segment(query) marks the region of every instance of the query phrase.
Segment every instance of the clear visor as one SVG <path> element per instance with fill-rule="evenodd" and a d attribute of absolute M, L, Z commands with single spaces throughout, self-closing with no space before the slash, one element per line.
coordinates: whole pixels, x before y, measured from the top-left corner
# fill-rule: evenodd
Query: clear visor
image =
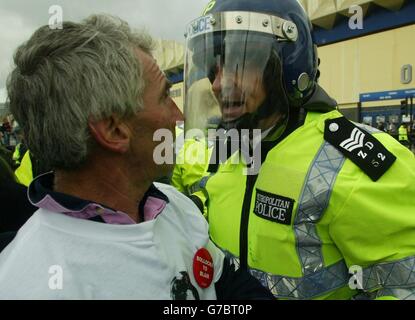
<path fill-rule="evenodd" d="M 236 27 L 232 27 L 227 30 L 216 30 L 207 23 L 214 18 L 208 16 L 201 18 L 192 24 L 189 30 L 186 45 L 184 87 L 185 91 L 184 111 L 185 115 L 185 127 L 187 134 L 191 129 L 198 138 L 206 137 L 209 129 L 228 128 L 248 116 L 255 120 L 256 129 L 268 130 L 277 123 L 283 109 L 280 101 L 286 101 L 285 93 L 282 87 L 282 78 L 281 61 L 278 46 L 277 36 L 271 32 L 261 32 L 257 29 L 242 25 L 240 30 Z M 195 26 L 200 27 L 199 32 Z"/>

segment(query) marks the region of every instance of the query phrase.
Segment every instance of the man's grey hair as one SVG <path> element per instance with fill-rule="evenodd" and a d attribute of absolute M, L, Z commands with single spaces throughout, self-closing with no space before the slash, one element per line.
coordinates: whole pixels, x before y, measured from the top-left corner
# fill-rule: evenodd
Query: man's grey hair
<path fill-rule="evenodd" d="M 10 109 L 18 122 L 22 126 L 29 149 L 42 165 L 54 169 L 75 169 L 87 159 L 90 148 L 93 144 L 88 127 L 88 119 L 101 120 L 115 114 L 121 117 L 127 117 L 144 108 L 142 98 L 145 85 L 141 63 L 137 59 L 134 50 L 140 49 L 149 55 L 154 48 L 154 41 L 145 31 L 133 32 L 125 21 L 108 15 L 94 15 L 80 23 L 64 22 L 62 29 L 51 29 L 47 26 L 39 28 L 28 41 L 19 47 L 14 56 L 15 68 L 9 76 L 7 81 L 8 101 Z"/>

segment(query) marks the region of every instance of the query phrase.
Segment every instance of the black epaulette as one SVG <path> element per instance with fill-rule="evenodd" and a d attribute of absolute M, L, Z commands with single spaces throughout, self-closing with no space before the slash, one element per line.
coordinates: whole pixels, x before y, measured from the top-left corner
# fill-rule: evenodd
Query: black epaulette
<path fill-rule="evenodd" d="M 344 117 L 326 120 L 325 124 L 324 139 L 336 148 L 369 176 L 373 181 L 377 181 L 392 165 L 397 158 L 390 152 L 375 138 L 365 130 L 359 127 Z"/>

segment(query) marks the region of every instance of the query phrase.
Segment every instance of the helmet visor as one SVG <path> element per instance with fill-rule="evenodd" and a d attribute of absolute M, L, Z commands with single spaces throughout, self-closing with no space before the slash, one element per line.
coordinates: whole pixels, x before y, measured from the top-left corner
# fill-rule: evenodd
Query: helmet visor
<path fill-rule="evenodd" d="M 231 13 L 236 22 L 236 26 L 230 25 L 228 21 L 221 15 L 222 27 L 210 28 L 208 22 L 216 18 L 212 16 L 205 16 L 195 21 L 190 25 L 186 42 L 185 73 L 184 81 L 185 93 L 184 109 L 186 120 L 185 126 L 187 133 L 191 129 L 198 129 L 206 135 L 208 128 L 215 129 L 219 126 L 228 128 L 248 116 L 256 120 L 252 122 L 256 128 L 266 130 L 276 124 L 281 114 L 287 111 L 288 105 L 282 82 L 282 73 L 278 42 L 278 36 L 271 32 L 259 32 L 249 21 L 238 28 L 237 20 L 245 18 Z M 249 126 L 247 121 L 244 126 Z M 245 129 L 254 129 L 250 127 Z"/>

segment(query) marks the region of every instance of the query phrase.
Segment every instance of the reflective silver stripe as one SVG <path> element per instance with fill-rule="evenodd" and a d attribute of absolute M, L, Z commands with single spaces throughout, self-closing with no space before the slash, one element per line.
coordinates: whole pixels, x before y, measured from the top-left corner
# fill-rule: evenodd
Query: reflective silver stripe
<path fill-rule="evenodd" d="M 322 146 L 312 164 L 307 175 L 300 199 L 294 224 L 297 246 L 297 251 L 302 265 L 302 269 L 305 276 L 309 275 L 313 277 L 316 272 L 324 271 L 324 262 L 321 247 L 321 241 L 317 233 L 316 224 L 321 218 L 328 205 L 331 193 L 338 174 L 346 158 L 329 143 L 325 142 Z"/>
<path fill-rule="evenodd" d="M 376 298 L 388 296 L 392 296 L 397 298 L 401 300 L 415 300 L 415 288 L 405 289 L 387 288 L 381 290 L 377 292 Z"/>
<path fill-rule="evenodd" d="M 348 283 L 350 277 L 347 267 L 343 259 L 335 264 L 321 270 L 310 275 L 298 278 L 275 275 L 254 269 L 250 269 L 250 273 L 260 281 L 262 285 L 269 289 L 276 298 L 293 299 L 310 299 L 318 297 L 335 290 L 339 288 L 345 287 Z M 239 259 L 228 252 L 224 251 L 226 255 L 236 267 L 238 270 L 239 266 Z"/>
<path fill-rule="evenodd" d="M 360 128 L 365 130 L 369 133 L 371 134 L 383 132 L 381 131 L 380 130 L 362 123 L 353 122 L 353 124 L 354 124 Z"/>
<path fill-rule="evenodd" d="M 357 299 L 374 299 L 387 296 L 392 296 L 401 300 L 415 300 L 415 256 L 411 256 L 397 261 L 381 263 L 364 269 L 361 277 L 363 293 L 353 298 Z"/>
<path fill-rule="evenodd" d="M 415 257 L 409 257 L 398 261 L 382 263 L 363 269 L 363 289 L 366 291 L 371 291 L 380 288 L 388 288 L 386 289 L 395 288 L 415 288 Z"/>

